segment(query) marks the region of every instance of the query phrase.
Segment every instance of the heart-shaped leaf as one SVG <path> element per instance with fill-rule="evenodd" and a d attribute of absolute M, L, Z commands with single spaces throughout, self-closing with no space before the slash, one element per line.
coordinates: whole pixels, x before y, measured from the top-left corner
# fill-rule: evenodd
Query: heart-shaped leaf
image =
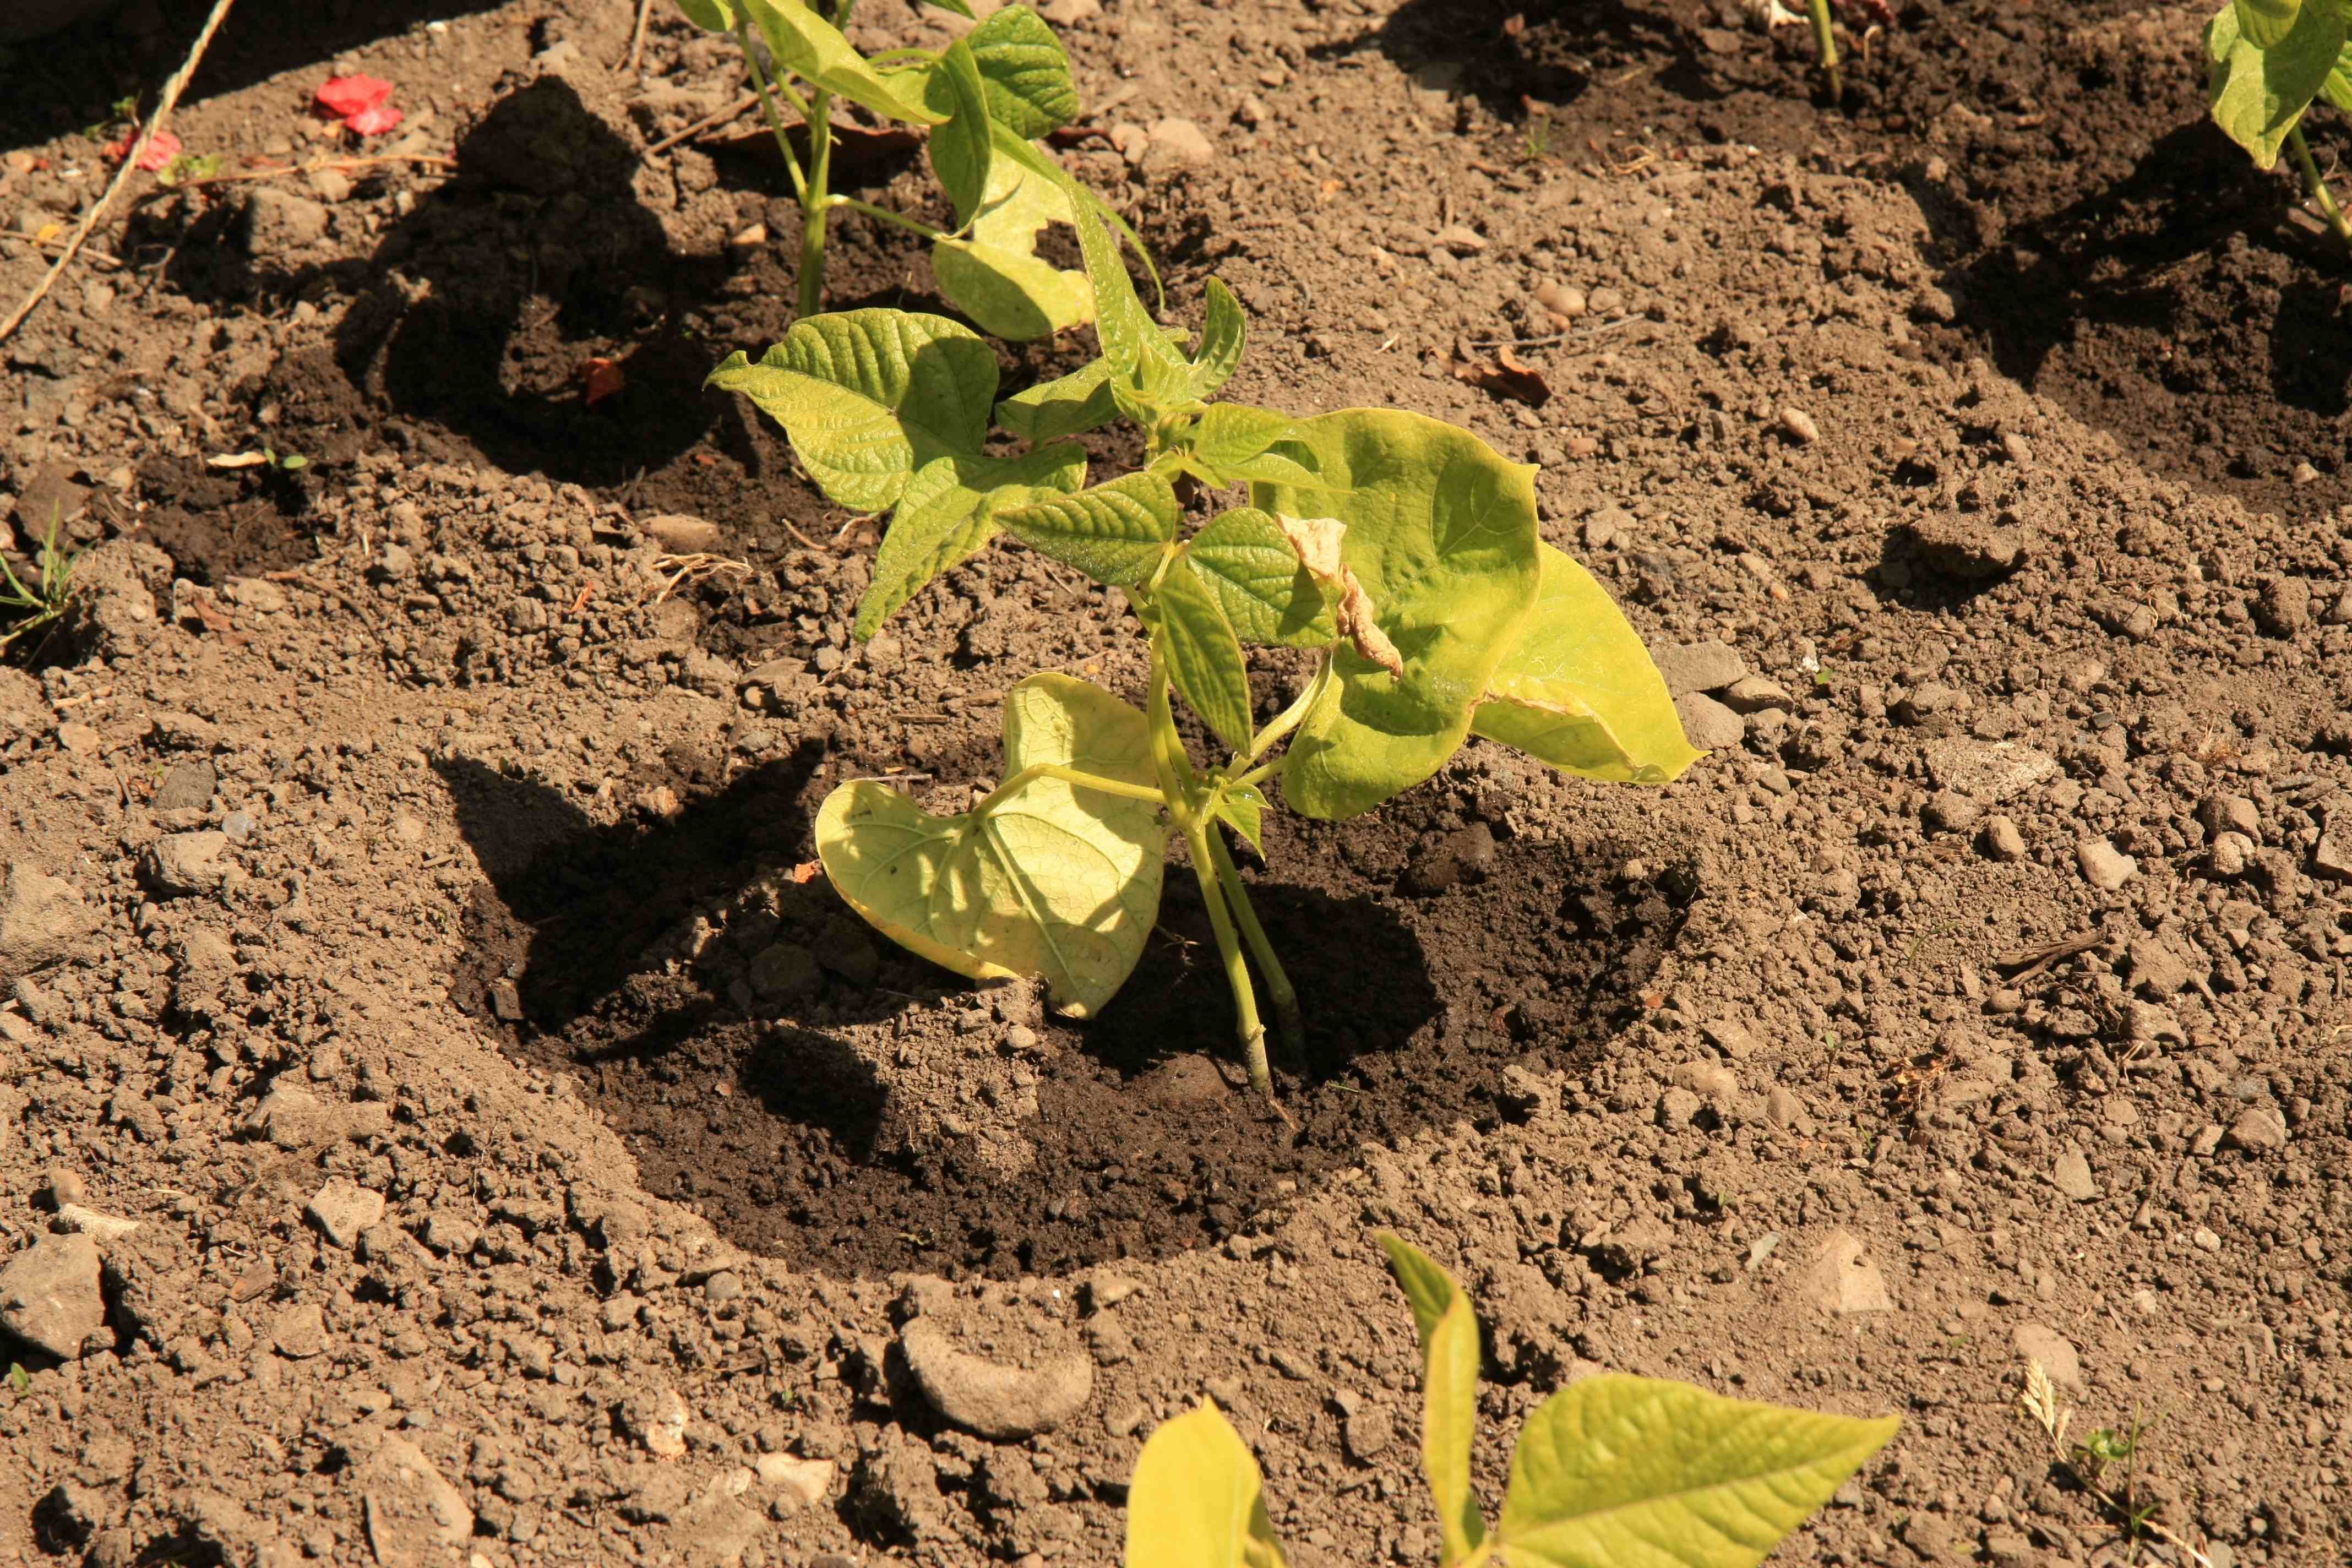
<path fill-rule="evenodd" d="M 1583 566 L 1546 543 L 1539 548 L 1540 577 L 1536 606 L 1490 680 L 1489 691 L 1474 713 L 1473 732 L 1517 747 L 1564 770 L 1603 781 L 1661 784 L 1676 777 L 1701 754 L 1688 743 L 1663 677 L 1621 610 Z"/>
<path fill-rule="evenodd" d="M 877 511 L 896 504 L 914 470 L 940 456 L 981 456 L 998 374 L 994 351 L 971 330 L 941 317 L 880 308 L 813 316 L 800 321 L 755 364 L 739 350 L 711 373 L 707 384 L 742 393 L 784 427 L 803 467 L 829 498 L 852 510 Z"/>
<path fill-rule="evenodd" d="M 852 632 L 860 641 L 872 637 L 885 620 L 936 576 L 983 549 L 999 530 L 993 512 L 1005 506 L 1023 504 L 1039 489 L 1068 493 L 1083 487 L 1087 464 L 1084 448 L 1064 441 L 1015 458 L 953 456 L 936 458 L 916 471 L 904 491 L 875 561 L 871 583 L 858 605 Z"/>
<path fill-rule="evenodd" d="M 2347 17 L 2336 5 L 2305 3 L 2297 10 L 2287 31 L 2276 43 L 2263 47 L 2243 33 L 2237 6 L 2228 5 L 2209 22 L 2205 40 L 2209 67 L 2208 96 L 2212 119 L 2224 132 L 2249 152 L 2260 168 L 2273 168 L 2287 136 L 2327 82 L 2347 44 Z"/>
<path fill-rule="evenodd" d="M 1471 1486 L 1472 1447 L 1475 1435 L 1476 1390 L 1481 1354 L 1475 1315 L 1452 1278 L 1425 1256 L 1394 1235 L 1383 1234 L 1378 1238 L 1391 1259 L 1392 1272 L 1413 1311 L 1424 1362 L 1423 1461 L 1444 1532 L 1443 1564 L 1458 1563 L 1481 1543 L 1486 1534 L 1485 1521 Z"/>
<path fill-rule="evenodd" d="M 1860 1419 L 1725 1399 L 1687 1384 L 1615 1374 L 1582 1379 L 1539 1405 L 1521 1430 L 1496 1538 L 1504 1563 L 1530 1568 L 1751 1568 L 1830 1496 L 1898 1429 L 1896 1418 Z"/>
<path fill-rule="evenodd" d="M 986 86 L 989 115 L 1022 141 L 1034 141 L 1077 120 L 1084 109 L 1066 53 L 1049 26 L 1030 8 L 1014 4 L 997 11 L 970 34 L 968 40 Z"/>
<path fill-rule="evenodd" d="M 884 934 L 918 954 L 975 980 L 1041 975 L 1059 1010 L 1080 1018 L 1097 1014 L 1130 974 L 1157 918 L 1167 833 L 1159 805 L 1048 776 L 1034 778 L 993 810 L 936 817 L 877 781 L 855 781 L 832 791 L 818 812 L 815 839 L 828 879 L 852 908 Z M 1003 734 L 1008 782 L 1034 764 L 1052 764 L 1156 792 L 1158 787 L 1144 714 L 1087 681 L 1048 672 L 1022 680 L 1006 697 Z"/>
<path fill-rule="evenodd" d="M 1203 398 L 1213 396 L 1238 368 L 1245 348 L 1247 333 L 1246 316 L 1235 297 L 1222 280 L 1212 276 L 1205 287 L 1205 319 L 1202 343 L 1193 356 L 1195 395 Z"/>
<path fill-rule="evenodd" d="M 1275 1537 L 1264 1500 L 1262 1477 L 1253 1456 L 1213 1404 L 1205 1401 L 1192 1411 L 1161 1425 L 1145 1444 L 1129 1483 L 1124 1568 L 1283 1568 L 1285 1555 Z"/>
<path fill-rule="evenodd" d="M 748 14 L 760 29 L 779 68 L 787 69 L 809 82 L 888 118 L 921 124 L 935 124 L 946 117 L 898 92 L 858 54 L 839 30 L 799 0 L 727 0 Z"/>
<path fill-rule="evenodd" d="M 1255 508 L 1238 508 L 1217 516 L 1188 542 L 1184 557 L 1215 595 L 1230 626 L 1245 644 L 1326 647 L 1339 638 L 1328 592 L 1308 571 L 1276 519 Z"/>
<path fill-rule="evenodd" d="M 979 215 L 964 237 L 944 237 L 933 243 L 932 262 L 942 293 L 990 334 L 1011 341 L 1030 341 L 1091 321 L 1094 294 L 1083 270 L 1059 268 L 1036 254 L 1037 237 L 1049 224 L 1075 222 L 1061 187 L 1005 156 L 993 159 Z M 1100 423 L 1108 423 L 1117 411 L 1104 392 Z M 1010 134 L 998 125 L 992 133 L 1001 139 Z"/>
<path fill-rule="evenodd" d="M 1003 509 L 998 515 L 1003 527 L 1042 553 L 1078 569 L 1097 582 L 1117 586 L 1135 586 L 1150 576 L 1178 531 L 1181 511 L 1170 483 L 1156 473 L 1142 470 L 1066 497 L 1036 498 L 1022 507 Z"/>
<path fill-rule="evenodd" d="M 1306 492 L 1276 485 L 1253 486 L 1253 500 L 1261 510 L 1303 518 L 1334 516 L 1344 528 L 1340 554 L 1366 594 L 1376 626 L 1401 661 L 1402 675 L 1390 674 L 1360 638 L 1335 647 L 1335 680 L 1303 721 L 1288 752 L 1283 777 L 1287 802 L 1308 816 L 1334 819 L 1356 815 L 1424 780 L 1456 751 L 1469 731 L 1472 710 L 1533 607 L 1539 574 L 1532 468 L 1508 463 L 1466 431 L 1417 415 L 1388 409 L 1350 409 L 1299 422 L 1297 442 L 1311 452 L 1322 489 Z"/>
<path fill-rule="evenodd" d="M 1215 595 L 1185 560 L 1179 559 L 1160 578 L 1151 595 L 1151 606 L 1160 622 L 1161 644 L 1174 686 L 1230 750 L 1245 752 L 1253 739 L 1252 701 L 1247 670 L 1241 646 Z"/>

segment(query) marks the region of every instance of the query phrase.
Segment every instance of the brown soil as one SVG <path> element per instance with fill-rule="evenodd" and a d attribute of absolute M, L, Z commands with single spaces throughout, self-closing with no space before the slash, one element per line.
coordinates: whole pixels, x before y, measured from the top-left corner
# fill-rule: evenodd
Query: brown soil
<path fill-rule="evenodd" d="M 0 1267 L 86 1205 L 141 1223 L 102 1245 L 103 1330 L 68 1359 L 0 1343 L 29 1382 L 0 1400 L 0 1562 L 461 1563 L 1112 1560 L 1133 1456 L 1152 1425 L 1213 1390 L 1258 1451 L 1297 1563 L 1433 1561 L 1413 1462 L 1412 1328 L 1368 1238 L 1394 1226 L 1458 1269 L 1489 1321 L 1495 1433 L 1589 1362 L 1820 1408 L 1902 1411 L 1906 1431 L 1783 1561 L 2159 1562 L 2063 1481 L 2012 1406 L 2026 1356 L 2052 1364 L 2084 1430 L 2155 1410 L 2142 1480 L 2161 1521 L 2219 1563 L 2344 1562 L 2352 1147 L 2344 963 L 2352 952 L 2352 523 L 2340 261 L 2309 237 L 2290 174 L 2258 175 L 2200 119 L 2191 12 L 1916 5 L 1850 66 L 1843 103 L 1815 102 L 1801 27 L 1756 35 L 1728 5 L 1107 3 L 1065 32 L 1102 129 L 1066 156 L 1143 229 L 1185 320 L 1214 271 L 1255 315 L 1239 398 L 1304 412 L 1377 400 L 1453 419 L 1536 464 L 1547 536 L 1592 563 L 1655 648 L 1724 641 L 1780 693 L 1709 681 L 1727 743 L 1666 791 L 1602 791 L 1482 746 L 1370 818 L 1272 824 L 1255 893 L 1309 1009 L 1283 1128 L 1244 1094 L 1200 902 L 1178 867 L 1141 968 L 1095 1023 L 1049 1018 L 1027 987 L 975 990 L 876 938 L 803 866 L 814 805 L 844 777 L 890 774 L 938 803 L 997 773 L 1000 694 L 1040 668 L 1136 689 L 1141 664 L 1117 605 L 1071 574 L 1007 547 L 948 576 L 863 649 L 845 632 L 876 541 L 803 482 L 780 433 L 701 380 L 791 323 L 789 191 L 755 136 L 644 152 L 737 90 L 727 55 L 657 6 L 642 77 L 618 70 L 635 9 L 611 4 L 327 5 L 289 21 L 248 0 L 222 36 L 176 126 L 193 150 L 283 160 L 331 145 L 302 107 L 330 69 L 393 79 L 411 121 L 382 144 L 456 162 L 201 195 L 147 187 L 39 314 L 0 351 L 0 517 L 21 537 L 57 514 L 83 553 L 74 617 L 0 676 L 0 862 L 71 885 L 96 929 L 34 943 L 0 1015 Z M 51 41 L 1 121 L 0 300 L 44 265 L 23 236 L 70 216 L 98 177 L 82 126 L 169 68 L 204 5 L 143 0 Z M 962 1321 L 999 1345 L 1083 1344 L 1092 1397 L 1050 1436 L 997 1445 L 944 1425 L 888 1347 L 910 1314 Z M 845 223 L 832 256 L 832 302 L 940 310 L 920 247 Z M 1539 409 L 1491 397 L 1452 374 L 1457 343 L 1517 337 L 1549 389 Z M 1111 131 L 1195 120 L 1218 162 L 1147 180 Z M 474 1522 L 445 1542 L 395 1522 L 404 1443 Z M 869 198 L 930 212 L 920 154 L 877 143 L 846 166 Z M 1823 1306 L 1817 1261 L 1859 1246 L 1887 1289 L 1872 1310 Z M 663 512 L 717 522 L 719 566 L 666 557 L 643 525 Z M 837 1467 L 809 1508 L 751 1467 L 779 1453 Z M 1076 362 L 1084 342 L 1003 353 L 1005 391 Z M 1563 336 L 1533 299 L 1546 281 L 1587 290 L 1592 310 Z M 212 831 L 210 868 L 174 880 L 185 834 Z M 588 359 L 617 363 L 626 389 L 590 406 Z M 931 25 L 869 6 L 869 46 Z M 303 467 L 212 467 L 266 447 Z"/>

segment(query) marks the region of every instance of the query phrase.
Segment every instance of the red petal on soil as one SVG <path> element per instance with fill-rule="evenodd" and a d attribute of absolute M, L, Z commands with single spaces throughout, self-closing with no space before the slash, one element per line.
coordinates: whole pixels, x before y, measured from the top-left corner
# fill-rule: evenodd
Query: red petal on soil
<path fill-rule="evenodd" d="M 174 134 L 167 130 L 159 132 L 147 145 L 138 161 L 138 168 L 151 172 L 162 171 L 183 151 L 184 142 Z M 127 157 L 142 132 L 135 127 L 120 141 L 106 147 L 104 151 L 109 160 L 118 163 Z"/>
<path fill-rule="evenodd" d="M 592 406 L 600 401 L 621 392 L 625 386 L 625 375 L 616 362 L 604 358 L 592 358 L 583 362 L 582 368 L 586 383 L 585 405 Z"/>
<path fill-rule="evenodd" d="M 813 860 L 795 865 L 788 874 L 790 881 L 795 885 L 804 885 L 824 876 L 821 861 Z"/>
<path fill-rule="evenodd" d="M 360 74 L 330 79 L 317 89 L 314 99 L 315 106 L 332 117 L 346 120 L 383 104 L 394 90 L 394 84 L 387 80 Z"/>
<path fill-rule="evenodd" d="M 1496 350 L 1495 363 L 1457 362 L 1454 369 L 1455 377 L 1497 395 L 1539 407 L 1549 400 L 1552 391 L 1540 373 L 1519 359 L 1507 346 Z"/>
<path fill-rule="evenodd" d="M 348 129 L 363 135 L 382 134 L 396 127 L 404 118 L 404 111 L 388 104 L 382 104 L 364 110 L 345 118 L 343 123 Z"/>

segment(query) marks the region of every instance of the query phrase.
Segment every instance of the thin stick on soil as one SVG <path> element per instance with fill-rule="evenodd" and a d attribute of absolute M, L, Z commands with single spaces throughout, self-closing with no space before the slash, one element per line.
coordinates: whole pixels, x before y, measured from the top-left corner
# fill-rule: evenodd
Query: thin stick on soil
<path fill-rule="evenodd" d="M 128 149 L 115 176 L 74 232 L 65 250 L 23 302 L 0 325 L 0 343 L 9 340 L 54 287 L 139 165 L 141 160 L 163 128 L 203 56 L 233 4 L 233 0 L 216 0 L 184 61 L 165 84 L 153 114 L 149 116 L 133 145 Z"/>
<path fill-rule="evenodd" d="M 2352 225 L 2336 201 L 2315 162 L 2299 124 L 2290 128 L 2287 136 L 2287 144 L 2309 190 L 2339 241 L 2352 246 Z"/>
<path fill-rule="evenodd" d="M 646 34 L 653 0 L 639 0 L 630 46 L 622 68 L 634 74 L 641 68 L 644 44 Z"/>
<path fill-rule="evenodd" d="M 296 174 L 330 171 L 349 173 L 394 164 L 421 165 L 452 172 L 459 166 L 456 159 L 441 154 L 392 153 L 331 157 L 303 163 L 204 176 L 163 188 L 142 198 L 142 204 L 178 190 L 272 180 Z"/>
<path fill-rule="evenodd" d="M 751 92 L 729 106 L 706 116 L 648 147 L 646 156 L 659 155 L 693 138 L 732 121 L 760 103 L 759 94 Z"/>

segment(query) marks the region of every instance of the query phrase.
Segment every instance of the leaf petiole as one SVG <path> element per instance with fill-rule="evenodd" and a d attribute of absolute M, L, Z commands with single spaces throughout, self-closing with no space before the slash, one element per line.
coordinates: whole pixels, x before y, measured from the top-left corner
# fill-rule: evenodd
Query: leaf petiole
<path fill-rule="evenodd" d="M 1819 64 L 1825 76 L 1830 98 L 1833 105 L 1842 100 L 1843 93 L 1840 66 L 1834 34 L 1834 25 L 1829 0 L 1808 0 L 1811 27 L 1816 47 Z"/>
<path fill-rule="evenodd" d="M 1321 698 L 1332 677 L 1333 662 L 1328 649 L 1322 656 L 1317 671 L 1297 699 L 1259 731 L 1246 760 L 1255 763 L 1275 744 L 1294 731 Z M 1259 770 L 1240 782 L 1254 783 L 1265 775 L 1265 770 Z"/>
<path fill-rule="evenodd" d="M 775 96 L 783 96 L 805 121 L 810 121 L 808 105 L 780 79 L 772 84 L 760 64 L 751 28 L 751 16 L 747 10 L 738 16 L 738 40 L 760 100 L 763 113 L 787 167 L 798 200 L 805 211 L 810 200 L 808 180 L 790 144 L 788 132 L 775 105 Z"/>
<path fill-rule="evenodd" d="M 2320 171 L 2298 122 L 2288 130 L 2286 140 L 2289 150 L 2300 171 L 2309 190 L 2339 241 L 2352 246 L 2352 225 L 2336 201 Z"/>
<path fill-rule="evenodd" d="M 1164 804 L 1165 798 L 1160 791 L 1143 785 L 1132 784 L 1059 764 L 1039 763 L 1027 766 L 1000 785 L 972 809 L 974 818 L 985 818 L 1034 781 L 1042 778 L 1054 778 L 1076 787 L 1096 790 L 1127 799 Z"/>
<path fill-rule="evenodd" d="M 845 195 L 835 194 L 825 197 L 823 204 L 827 207 L 844 207 L 891 224 L 935 242 L 954 237 L 919 220 Z"/>

